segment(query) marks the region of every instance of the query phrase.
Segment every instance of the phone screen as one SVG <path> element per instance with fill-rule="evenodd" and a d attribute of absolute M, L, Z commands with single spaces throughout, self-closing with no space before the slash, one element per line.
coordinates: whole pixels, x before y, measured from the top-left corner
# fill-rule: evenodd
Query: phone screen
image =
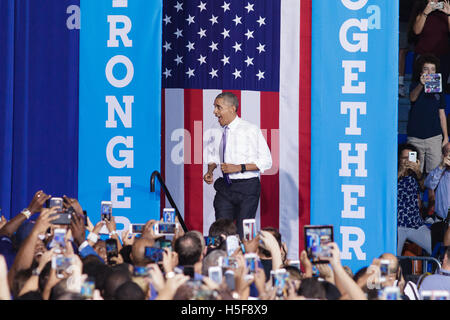
<path fill-rule="evenodd" d="M 143 231 L 145 225 L 143 224 L 132 224 L 132 233 L 139 234 L 141 234 Z"/>
<path fill-rule="evenodd" d="M 164 249 L 153 247 L 145 247 L 145 257 L 153 261 L 154 262 L 158 262 L 163 260 L 163 255 Z"/>
<path fill-rule="evenodd" d="M 324 257 L 328 257 L 331 255 L 328 245 L 335 240 L 333 240 L 333 226 L 304 226 L 305 240 L 305 246 L 308 257 L 312 263 L 328 263 L 328 261 L 320 259 Z"/>
<path fill-rule="evenodd" d="M 101 218 L 102 220 L 106 220 L 111 221 L 112 210 L 112 206 L 111 202 L 102 202 L 101 205 Z"/>
<path fill-rule="evenodd" d="M 176 223 L 159 223 L 158 226 L 158 233 L 161 234 L 174 234 L 176 230 Z"/>
<path fill-rule="evenodd" d="M 118 250 L 117 241 L 114 239 L 109 239 L 105 241 L 106 246 L 106 250 L 107 254 L 108 257 L 113 256 L 117 256 L 118 254 Z"/>
<path fill-rule="evenodd" d="M 229 257 L 230 256 L 239 248 L 239 239 L 237 235 L 231 235 L 226 238 L 227 253 Z"/>

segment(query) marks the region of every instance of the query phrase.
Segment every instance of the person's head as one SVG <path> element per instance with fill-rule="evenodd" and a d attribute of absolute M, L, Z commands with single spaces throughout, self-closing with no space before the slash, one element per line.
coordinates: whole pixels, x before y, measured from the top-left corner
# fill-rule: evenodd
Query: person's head
<path fill-rule="evenodd" d="M 107 243 L 103 240 L 98 240 L 94 246 L 95 247 L 93 247 L 97 254 L 106 262 L 107 262 L 106 244 Z"/>
<path fill-rule="evenodd" d="M 104 296 L 102 297 L 106 300 L 112 300 L 114 297 L 115 291 L 123 284 L 132 280 L 130 273 L 126 270 L 115 270 L 106 278 L 105 285 Z"/>
<path fill-rule="evenodd" d="M 222 235 L 228 236 L 237 234 L 238 232 L 237 228 L 235 224 L 232 220 L 224 218 L 220 218 L 213 222 L 210 227 L 208 233 L 208 235 L 212 237 L 216 237 Z"/>
<path fill-rule="evenodd" d="M 38 290 L 34 290 L 36 291 L 30 291 L 16 298 L 15 300 L 43 300 L 43 298 L 41 294 Z"/>
<path fill-rule="evenodd" d="M 101 262 L 99 258 L 91 254 L 82 260 L 83 264 L 83 274 L 87 274 L 91 278 L 95 279 L 95 287 L 103 294 L 104 289 L 105 281 L 108 275 L 112 272 L 111 267 L 106 264 Z"/>
<path fill-rule="evenodd" d="M 409 152 L 416 152 L 417 154 L 417 160 L 419 157 L 419 152 L 417 148 L 413 145 L 408 143 L 403 143 L 398 145 L 398 167 L 405 164 L 409 161 Z"/>
<path fill-rule="evenodd" d="M 181 237 L 176 239 L 174 246 L 174 251 L 178 254 L 179 265 L 184 266 L 188 266 L 188 265 L 192 266 L 201 261 L 202 250 L 201 243 L 200 239 L 196 235 L 187 233 Z"/>
<path fill-rule="evenodd" d="M 424 74 L 429 74 L 438 73 L 440 69 L 440 59 L 435 56 L 431 54 L 426 54 L 421 56 L 416 60 L 415 65 L 415 77 L 416 81 L 419 81 L 421 75 Z"/>
<path fill-rule="evenodd" d="M 397 275 L 399 268 L 399 262 L 396 256 L 390 253 L 384 253 L 378 258 L 384 260 L 388 260 L 390 261 L 389 268 L 389 274 L 393 274 Z"/>
<path fill-rule="evenodd" d="M 145 300 L 145 294 L 139 285 L 132 281 L 127 281 L 121 285 L 115 290 L 114 297 L 115 300 Z"/>
<path fill-rule="evenodd" d="M 196 230 L 193 230 L 191 231 L 186 232 L 186 234 L 191 234 L 195 236 L 200 240 L 201 244 L 202 252 L 204 256 L 206 253 L 205 249 L 206 247 L 206 245 L 205 240 L 202 233 Z"/>
<path fill-rule="evenodd" d="M 151 262 L 148 258 L 145 257 L 145 247 L 153 247 L 154 245 L 154 241 L 150 239 L 146 238 L 141 238 L 136 240 L 133 244 L 132 249 L 130 254 L 130 258 L 134 266 L 145 266 Z"/>
<path fill-rule="evenodd" d="M 27 269 L 19 270 L 14 276 L 14 278 L 12 284 L 11 291 L 14 298 L 18 297 L 25 284 L 32 275 L 32 270 L 33 269 L 29 268 Z"/>
<path fill-rule="evenodd" d="M 323 300 L 326 299 L 326 290 L 324 286 L 321 281 L 318 280 L 318 278 L 305 278 L 307 279 L 303 279 L 297 292 L 298 296 L 304 296 L 305 298 L 314 299 L 319 299 Z"/>
<path fill-rule="evenodd" d="M 202 267 L 202 274 L 208 277 L 208 273 L 209 267 L 215 266 L 219 266 L 219 258 L 221 257 L 225 257 L 227 256 L 227 252 L 223 250 L 217 249 L 215 249 L 206 255 L 203 260 Z"/>
<path fill-rule="evenodd" d="M 220 126 L 224 126 L 229 124 L 236 118 L 239 105 L 238 99 L 233 93 L 229 92 L 223 92 L 217 96 L 214 102 L 214 114 L 218 119 Z"/>
<path fill-rule="evenodd" d="M 275 238 L 277 242 L 280 247 L 283 262 L 284 261 L 285 261 L 287 254 L 287 249 L 284 243 L 282 243 L 282 237 L 280 232 L 276 228 L 272 227 L 266 227 L 261 230 L 266 231 L 272 234 Z M 259 249 L 261 253 L 265 256 L 270 257 L 271 255 L 269 251 L 260 247 Z"/>

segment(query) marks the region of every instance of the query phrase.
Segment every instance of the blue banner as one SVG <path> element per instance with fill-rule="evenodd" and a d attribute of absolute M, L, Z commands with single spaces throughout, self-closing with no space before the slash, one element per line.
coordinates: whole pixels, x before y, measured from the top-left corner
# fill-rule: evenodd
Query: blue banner
<path fill-rule="evenodd" d="M 118 226 L 118 231 L 128 228 L 129 223 L 143 223 L 151 219 L 159 219 L 159 191 L 150 195 L 149 188 L 150 175 L 155 170 L 160 170 L 161 148 L 161 80 L 162 0 L 133 0 L 81 0 L 82 16 L 80 38 L 80 100 L 79 123 L 79 199 L 93 223 L 100 221 L 101 201 L 111 201 Z"/>
<path fill-rule="evenodd" d="M 314 0 L 312 11 L 312 85 L 311 182 L 311 224 L 330 224 L 334 226 L 335 241 L 340 246 L 342 263 L 351 267 L 353 271 L 370 264 L 372 259 L 385 252 L 396 254 L 397 214 L 396 209 L 397 128 L 398 48 L 398 1 L 350 0 L 328 1 Z"/>

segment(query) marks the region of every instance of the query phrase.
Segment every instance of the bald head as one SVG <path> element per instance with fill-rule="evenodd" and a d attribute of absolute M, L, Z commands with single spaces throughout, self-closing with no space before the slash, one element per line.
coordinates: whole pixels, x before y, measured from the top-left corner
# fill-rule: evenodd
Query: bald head
<path fill-rule="evenodd" d="M 385 253 L 381 255 L 380 258 L 381 259 L 389 260 L 390 262 L 389 269 L 389 273 L 397 273 L 399 264 L 397 257 L 394 255 L 389 253 Z"/>
<path fill-rule="evenodd" d="M 142 238 L 135 241 L 132 247 L 132 250 L 130 255 L 133 265 L 138 266 L 144 266 L 148 264 L 149 260 L 145 258 L 145 247 L 150 247 L 154 246 L 155 242 L 153 240 L 146 238 Z"/>

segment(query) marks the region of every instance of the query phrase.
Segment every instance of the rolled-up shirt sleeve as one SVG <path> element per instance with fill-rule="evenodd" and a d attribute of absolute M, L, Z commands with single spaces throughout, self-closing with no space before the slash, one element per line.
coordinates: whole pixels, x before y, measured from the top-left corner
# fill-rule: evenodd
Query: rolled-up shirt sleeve
<path fill-rule="evenodd" d="M 438 166 L 429 173 L 424 183 L 425 187 L 434 190 L 438 186 L 439 182 L 444 171 L 444 168 L 442 168 L 442 169 Z"/>
<path fill-rule="evenodd" d="M 255 159 L 255 164 L 258 168 L 261 174 L 268 170 L 272 167 L 272 160 L 271 153 L 265 138 L 264 137 L 261 131 L 261 130 L 258 129 L 257 142 L 257 159 Z"/>

